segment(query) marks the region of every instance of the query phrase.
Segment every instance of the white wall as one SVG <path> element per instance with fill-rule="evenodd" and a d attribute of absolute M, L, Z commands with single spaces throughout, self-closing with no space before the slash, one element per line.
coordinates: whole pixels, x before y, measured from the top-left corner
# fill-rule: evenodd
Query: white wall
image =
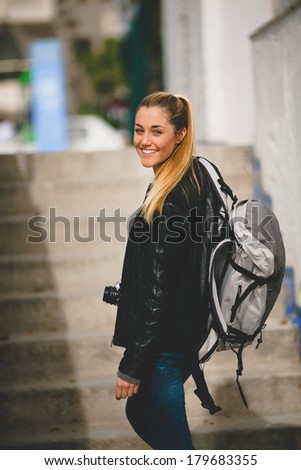
<path fill-rule="evenodd" d="M 254 99 L 253 88 L 252 55 L 251 43 L 249 37 L 252 32 L 272 17 L 272 6 L 270 0 L 202 0 L 203 7 L 202 11 L 203 21 L 203 51 L 205 92 L 206 126 L 206 139 L 210 142 L 219 142 L 229 144 L 251 144 L 253 140 L 254 109 L 253 104 Z"/>
<path fill-rule="evenodd" d="M 300 7 L 285 17 L 283 17 L 255 35 L 253 39 L 255 77 L 256 117 L 255 152 L 260 159 L 262 168 L 261 174 L 264 188 L 272 197 L 273 207 L 280 220 L 280 224 L 283 232 L 287 255 L 287 265 L 295 267 L 297 302 L 301 306 L 301 136 L 301 1 Z"/>
<path fill-rule="evenodd" d="M 249 34 L 272 17 L 272 0 L 190 0 L 186 2 L 182 0 L 162 0 L 164 69 L 165 89 L 186 94 L 191 100 L 195 111 L 196 125 L 196 140 L 210 143 L 249 144 L 253 142 L 253 105 L 252 58 Z"/>
<path fill-rule="evenodd" d="M 298 2 L 298 0 L 272 0 L 273 4 L 273 8 L 275 16 L 279 16 L 289 8 L 297 4 Z"/>

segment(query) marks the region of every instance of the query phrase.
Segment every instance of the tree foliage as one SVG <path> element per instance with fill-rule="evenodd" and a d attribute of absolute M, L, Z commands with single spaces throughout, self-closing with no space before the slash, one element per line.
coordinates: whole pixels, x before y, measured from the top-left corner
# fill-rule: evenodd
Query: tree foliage
<path fill-rule="evenodd" d="M 91 79 L 97 93 L 109 95 L 114 93 L 114 90 L 119 86 L 125 84 L 125 76 L 120 55 L 120 49 L 121 47 L 120 40 L 114 38 L 106 39 L 101 50 L 97 52 L 87 52 L 79 56 L 79 62 Z"/>

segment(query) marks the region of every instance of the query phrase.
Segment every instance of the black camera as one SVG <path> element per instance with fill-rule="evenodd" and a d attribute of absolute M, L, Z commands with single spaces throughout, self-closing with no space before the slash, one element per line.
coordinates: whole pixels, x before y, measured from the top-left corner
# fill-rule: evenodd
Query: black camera
<path fill-rule="evenodd" d="M 118 304 L 120 297 L 120 290 L 121 286 L 120 282 L 113 286 L 106 286 L 104 290 L 103 299 L 103 301 L 112 305 L 118 305 Z"/>

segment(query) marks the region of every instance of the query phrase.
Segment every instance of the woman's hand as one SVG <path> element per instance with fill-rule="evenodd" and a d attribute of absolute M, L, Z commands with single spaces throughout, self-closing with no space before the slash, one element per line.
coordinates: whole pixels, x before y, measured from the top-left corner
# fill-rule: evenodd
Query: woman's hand
<path fill-rule="evenodd" d="M 120 378 L 117 378 L 115 393 L 115 396 L 117 400 L 123 399 L 126 398 L 131 397 L 138 392 L 139 386 L 139 385 L 132 384 L 125 381 Z"/>

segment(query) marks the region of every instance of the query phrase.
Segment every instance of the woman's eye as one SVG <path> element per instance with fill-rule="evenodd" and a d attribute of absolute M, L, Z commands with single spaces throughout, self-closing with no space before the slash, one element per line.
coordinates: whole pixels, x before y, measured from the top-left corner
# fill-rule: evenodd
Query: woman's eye
<path fill-rule="evenodd" d="M 136 134 L 140 134 L 144 131 L 143 130 L 139 128 L 135 128 L 135 130 L 134 130 Z"/>
<path fill-rule="evenodd" d="M 154 133 L 152 134 L 157 135 L 161 135 L 161 131 L 156 130 L 152 132 Z"/>

